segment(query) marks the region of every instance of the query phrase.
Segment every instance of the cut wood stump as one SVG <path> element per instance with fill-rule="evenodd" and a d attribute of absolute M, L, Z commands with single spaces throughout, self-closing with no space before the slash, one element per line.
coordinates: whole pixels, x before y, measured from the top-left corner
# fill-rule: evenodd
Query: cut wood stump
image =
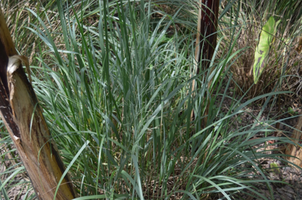
<path fill-rule="evenodd" d="M 38 199 L 45 200 L 69 200 L 76 197 L 71 180 L 68 176 L 62 177 L 65 170 L 64 166 L 56 146 L 52 138 L 50 133 L 33 89 L 22 67 L 22 62 L 24 62 L 24 56 L 19 56 L 16 51 L 4 18 L 0 7 L 0 113 L 3 121 L 18 151 L 20 157 L 31 180 L 34 189 L 37 195 Z M 58 184 L 62 178 L 61 185 Z"/>

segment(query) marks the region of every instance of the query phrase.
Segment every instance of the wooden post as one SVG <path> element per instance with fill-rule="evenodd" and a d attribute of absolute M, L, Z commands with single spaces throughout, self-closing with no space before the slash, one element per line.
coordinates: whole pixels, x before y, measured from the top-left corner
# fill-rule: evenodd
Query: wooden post
<path fill-rule="evenodd" d="M 28 80 L 22 67 L 23 56 L 18 56 L 16 51 L 8 29 L 1 8 L 0 11 L 0 98 L 0 113 L 3 121 L 17 149 L 21 159 L 27 171 L 37 195 L 40 200 L 68 200 L 76 197 L 71 181 L 67 175 L 62 182 L 55 197 L 54 196 L 59 181 L 64 173 L 65 169 L 55 144 L 51 137 L 50 133 L 37 100 L 36 96 L 32 87 Z"/>
<path fill-rule="evenodd" d="M 295 145 L 291 144 L 287 144 L 285 152 L 285 154 L 290 155 L 295 157 L 287 157 L 288 160 L 293 163 L 300 167 L 302 167 L 302 146 L 301 142 L 302 138 L 302 116 L 300 116 L 298 120 L 298 122 L 295 128 L 291 137 L 293 143 L 294 141 Z"/>

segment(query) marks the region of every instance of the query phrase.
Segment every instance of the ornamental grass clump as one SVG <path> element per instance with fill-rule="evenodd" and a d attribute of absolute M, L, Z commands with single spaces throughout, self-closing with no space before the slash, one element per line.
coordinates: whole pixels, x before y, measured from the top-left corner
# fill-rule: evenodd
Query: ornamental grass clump
<path fill-rule="evenodd" d="M 171 1 L 176 9 L 171 15 L 161 10 L 161 17 L 155 19 L 158 6 L 157 1 L 104 1 L 87 0 L 70 2 L 58 0 L 43 12 L 39 12 L 35 7 L 26 9 L 34 21 L 25 27 L 35 36 L 36 50 L 31 64 L 33 85 L 52 134 L 51 140 L 56 143 L 78 194 L 78 199 L 177 199 L 236 198 L 243 193 L 261 199 L 268 198 L 259 192 L 259 183 L 269 190 L 269 198 L 273 197 L 272 183 L 279 182 L 269 179 L 260 162 L 261 158 L 268 157 L 281 160 L 280 155 L 270 154 L 259 145 L 277 138 L 271 137 L 255 139 L 259 132 L 272 132 L 272 121 L 262 121 L 261 125 L 251 123 L 235 129 L 231 126 L 235 117 L 241 114 L 247 106 L 260 99 L 268 99 L 284 93 L 277 91 L 252 98 L 242 104 L 241 100 L 229 97 L 230 84 L 233 80 L 227 76 L 229 69 L 235 65 L 234 59 L 241 60 L 241 51 L 235 50 L 239 38 L 233 26 L 228 27 L 233 30 L 228 37 L 234 39 L 222 43 L 222 31 L 218 30 L 219 38 L 208 71 L 203 71 L 197 76 L 191 77 L 191 71 L 193 67 L 196 30 L 196 18 L 186 14 L 198 9 L 193 1 Z M 219 27 L 225 26 L 223 19 L 231 16 L 229 25 L 237 23 L 239 10 L 232 10 L 239 4 L 230 1 L 223 7 L 218 21 Z M 209 108 L 206 127 L 201 128 L 200 122 L 204 115 L 206 106 Z M 194 78 L 200 86 L 193 96 L 190 92 Z M 226 112 L 224 103 L 227 99 L 232 101 Z M 191 121 L 192 108 L 197 111 L 195 120 Z M 290 141 L 286 138 L 279 138 L 280 144 Z M 2 190 L 6 190 L 12 186 L 3 184 Z M 185 24 L 179 29 L 179 23 Z M 223 49 L 225 54 L 219 54 Z M 207 89 L 210 83 L 211 90 Z"/>

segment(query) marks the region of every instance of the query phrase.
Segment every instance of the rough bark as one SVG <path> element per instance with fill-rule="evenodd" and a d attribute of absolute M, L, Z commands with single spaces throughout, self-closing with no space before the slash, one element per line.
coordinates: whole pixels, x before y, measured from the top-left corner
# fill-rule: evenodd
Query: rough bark
<path fill-rule="evenodd" d="M 39 105 L 34 91 L 25 74 L 22 67 L 22 61 L 24 57 L 18 56 L 4 19 L 1 9 L 0 10 L 0 95 L 0 113 L 3 121 L 18 151 L 20 157 L 27 171 L 37 195 L 39 199 L 48 200 L 54 199 L 61 200 L 67 200 L 72 199 L 76 196 L 71 181 L 68 176 L 65 176 L 61 184 L 55 197 L 54 196 L 58 183 L 64 173 L 65 168 L 59 154 L 56 146 L 53 141 Z"/>

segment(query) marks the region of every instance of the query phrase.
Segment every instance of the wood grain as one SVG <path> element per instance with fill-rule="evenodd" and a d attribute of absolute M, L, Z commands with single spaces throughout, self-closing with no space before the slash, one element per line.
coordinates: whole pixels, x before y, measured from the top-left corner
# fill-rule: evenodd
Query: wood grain
<path fill-rule="evenodd" d="M 22 66 L 22 61 L 24 57 L 17 55 L 15 48 L 0 8 L 0 97 L 0 111 L 2 119 L 18 151 L 20 157 L 27 171 L 38 198 L 42 200 L 69 200 L 76 197 L 71 180 L 68 176 L 64 177 L 62 182 L 58 189 L 56 196 L 54 195 L 59 182 L 65 169 L 56 146 L 52 138 L 33 89 L 26 76 Z"/>

